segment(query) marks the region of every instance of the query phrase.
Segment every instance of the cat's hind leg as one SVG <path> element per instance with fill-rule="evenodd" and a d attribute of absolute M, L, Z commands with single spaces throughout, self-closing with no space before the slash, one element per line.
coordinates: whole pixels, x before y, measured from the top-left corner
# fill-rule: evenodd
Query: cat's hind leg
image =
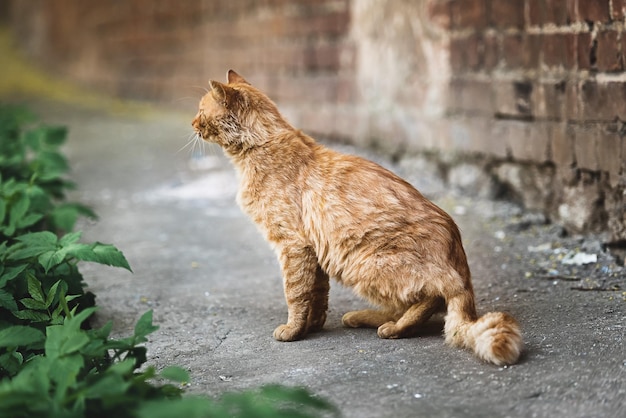
<path fill-rule="evenodd" d="M 380 338 L 391 339 L 404 337 L 414 332 L 416 327 L 424 323 L 435 313 L 443 309 L 445 305 L 444 300 L 439 297 L 424 298 L 418 303 L 413 305 L 396 321 L 389 321 L 382 324 L 378 327 L 377 333 Z"/>
<path fill-rule="evenodd" d="M 379 310 L 361 310 L 357 311 L 348 312 L 342 316 L 342 322 L 344 326 L 355 328 L 377 328 L 387 322 L 396 320 L 399 317 L 390 312 Z"/>

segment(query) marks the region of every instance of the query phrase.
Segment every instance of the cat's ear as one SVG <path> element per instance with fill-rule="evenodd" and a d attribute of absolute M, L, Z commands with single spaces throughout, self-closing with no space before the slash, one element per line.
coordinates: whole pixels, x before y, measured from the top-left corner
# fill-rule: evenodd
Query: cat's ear
<path fill-rule="evenodd" d="M 214 80 L 210 80 L 209 83 L 214 98 L 225 107 L 227 107 L 235 93 L 234 89 Z"/>
<path fill-rule="evenodd" d="M 234 83 L 251 84 L 233 70 L 231 68 L 227 73 L 227 80 L 229 84 Z"/>

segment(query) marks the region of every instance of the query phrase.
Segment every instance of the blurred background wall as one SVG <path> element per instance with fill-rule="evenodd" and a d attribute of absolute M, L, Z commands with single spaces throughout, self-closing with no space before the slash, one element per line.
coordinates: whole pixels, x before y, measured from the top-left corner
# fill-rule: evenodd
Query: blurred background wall
<path fill-rule="evenodd" d="M 112 0 L 96 2 L 77 0 L 0 0 L 0 11 L 22 53 L 42 67 L 62 77 L 116 96 L 158 102 L 193 112 L 209 78 L 222 80 L 231 67 L 273 97 L 292 124 L 313 135 L 375 147 L 397 158 L 407 155 L 426 155 L 435 160 L 445 180 L 479 194 L 505 195 L 560 222 L 573 232 L 608 232 L 611 240 L 626 240 L 625 190 L 626 128 L 626 59 L 625 0 Z"/>

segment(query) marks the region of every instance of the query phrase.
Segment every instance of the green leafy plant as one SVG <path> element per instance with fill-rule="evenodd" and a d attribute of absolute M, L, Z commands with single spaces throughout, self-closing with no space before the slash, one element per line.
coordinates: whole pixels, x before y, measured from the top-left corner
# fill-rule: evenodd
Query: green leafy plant
<path fill-rule="evenodd" d="M 75 185 L 64 177 L 70 169 L 67 160 L 59 149 L 68 136 L 66 127 L 39 125 L 34 124 L 35 117 L 25 109 L 0 105 L 0 242 L 28 231 L 49 230 L 56 232 L 70 232 L 79 216 L 96 217 L 92 210 L 82 204 L 65 202 L 66 192 Z"/>
<path fill-rule="evenodd" d="M 0 417 L 49 417 L 53 418 L 92 417 L 252 417 L 316 417 L 323 413 L 337 415 L 336 409 L 329 403 L 313 396 L 304 389 L 272 385 L 241 393 L 229 393 L 216 400 L 203 397 L 182 397 L 183 388 L 190 377 L 185 370 L 172 366 L 160 370 L 145 365 L 147 336 L 159 328 L 152 323 L 152 311 L 147 312 L 137 321 L 132 337 L 111 339 L 112 322 L 92 330 L 88 321 L 95 311 L 94 295 L 84 290 L 85 282 L 78 268 L 79 262 L 93 262 L 131 270 L 125 256 L 114 246 L 97 242 L 89 244 L 80 242 L 81 232 L 71 232 L 79 215 L 95 217 L 91 210 L 79 204 L 65 202 L 65 192 L 74 185 L 64 178 L 69 166 L 58 148 L 66 139 L 66 129 L 62 127 L 32 126 L 34 119 L 28 111 L 0 106 Z"/>
<path fill-rule="evenodd" d="M 168 384 L 158 386 L 148 383 L 149 379 L 157 377 L 181 383 L 189 380 L 187 372 L 177 367 L 168 367 L 158 374 L 152 366 L 142 371 L 135 371 L 146 362 L 146 348 L 138 345 L 146 341 L 146 336 L 157 328 L 152 323 L 152 311 L 146 312 L 137 323 L 132 337 L 119 340 L 110 339 L 111 322 L 97 330 L 84 330 L 82 325 L 96 308 L 88 308 L 77 314 L 70 313 L 61 324 L 47 326 L 45 336 L 37 330 L 25 332 L 28 327 L 14 326 L 4 329 L 0 345 L 7 347 L 43 343 L 43 353 L 32 357 L 14 378 L 0 382 L 0 416 L 25 417 L 85 417 L 108 416 L 130 417 L 135 416 L 133 412 L 140 404 L 149 400 L 160 400 L 180 397 L 182 390 L 179 386 Z"/>

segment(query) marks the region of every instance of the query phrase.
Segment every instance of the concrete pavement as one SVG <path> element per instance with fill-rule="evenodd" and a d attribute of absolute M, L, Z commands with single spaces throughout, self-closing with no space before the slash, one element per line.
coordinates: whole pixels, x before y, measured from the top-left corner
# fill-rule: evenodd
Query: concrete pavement
<path fill-rule="evenodd" d="M 203 157 L 181 150 L 192 132 L 189 123 L 195 110 L 186 115 L 156 111 L 139 116 L 113 116 L 101 111 L 87 111 L 60 104 L 38 102 L 33 107 L 46 121 L 68 125 L 71 134 L 66 150 L 79 188 L 72 198 L 93 206 L 101 220 L 81 223 L 85 241 L 97 240 L 114 244 L 125 253 L 135 273 L 88 264 L 81 268 L 91 290 L 97 295 L 98 321 L 113 320 L 116 333 L 127 334 L 142 313 L 152 308 L 159 328 L 148 344 L 150 362 L 158 367 L 174 364 L 188 368 L 193 379 L 189 392 L 213 395 L 272 382 L 304 386 L 335 403 L 345 417 L 626 417 L 625 281 L 623 268 L 616 265 L 594 237 L 563 237 L 559 227 L 538 224 L 508 204 L 462 197 L 450 192 L 427 173 L 403 170 L 418 188 L 422 187 L 459 222 L 473 274 L 479 312 L 507 310 L 521 322 L 527 349 L 520 363 L 504 369 L 479 362 L 471 353 L 446 346 L 441 335 L 442 320 L 434 318 L 419 338 L 381 341 L 373 330 L 343 328 L 340 319 L 344 312 L 367 306 L 349 291 L 332 282 L 330 310 L 324 331 L 298 342 L 282 343 L 272 339 L 273 328 L 287 319 L 279 268 L 267 244 L 234 202 L 236 186 L 234 171 L 217 148 L 208 147 Z M 580 266 L 562 264 L 563 257 L 581 252 L 597 254 L 598 262 Z M 410 160 L 400 166 L 412 168 Z"/>

